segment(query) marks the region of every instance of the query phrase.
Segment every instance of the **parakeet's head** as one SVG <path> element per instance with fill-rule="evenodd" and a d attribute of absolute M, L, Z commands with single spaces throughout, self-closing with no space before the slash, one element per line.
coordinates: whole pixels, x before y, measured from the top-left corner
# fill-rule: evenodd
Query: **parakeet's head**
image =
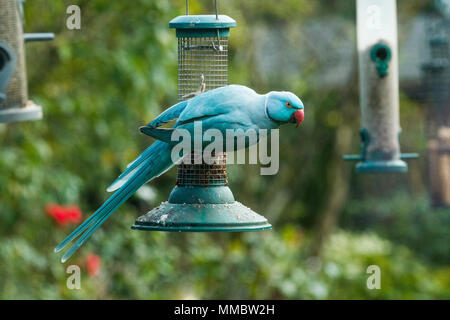
<path fill-rule="evenodd" d="M 283 91 L 279 92 L 278 91 L 274 91 L 269 93 L 267 98 L 266 105 L 266 111 L 268 116 L 273 120 L 286 123 L 296 123 L 298 127 L 298 125 L 303 121 L 304 117 L 304 107 L 302 101 L 294 94 L 290 92 Z"/>

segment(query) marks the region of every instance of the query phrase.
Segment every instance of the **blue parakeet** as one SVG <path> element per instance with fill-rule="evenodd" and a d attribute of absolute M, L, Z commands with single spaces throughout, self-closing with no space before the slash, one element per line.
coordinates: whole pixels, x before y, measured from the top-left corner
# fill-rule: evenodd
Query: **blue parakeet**
<path fill-rule="evenodd" d="M 304 118 L 304 107 L 302 102 L 294 93 L 273 91 L 262 95 L 247 87 L 239 85 L 229 85 L 202 93 L 189 100 L 180 102 L 169 108 L 148 124 L 139 130 L 144 133 L 158 139 L 132 162 L 128 166 L 126 170 L 107 188 L 107 192 L 114 192 L 107 201 L 55 248 L 55 252 L 59 252 L 73 240 L 79 236 L 76 242 L 65 254 L 62 258 L 62 262 L 66 261 L 92 234 L 110 216 L 145 183 L 163 174 L 174 165 L 171 155 L 172 145 L 170 141 L 171 132 L 179 128 L 183 128 L 193 134 L 194 122 L 201 121 L 203 130 L 217 129 L 225 135 L 226 129 L 242 129 L 246 131 L 250 129 L 276 129 L 280 124 L 291 123 L 300 124 Z M 169 129 L 158 128 L 163 124 L 178 119 L 173 127 Z"/>

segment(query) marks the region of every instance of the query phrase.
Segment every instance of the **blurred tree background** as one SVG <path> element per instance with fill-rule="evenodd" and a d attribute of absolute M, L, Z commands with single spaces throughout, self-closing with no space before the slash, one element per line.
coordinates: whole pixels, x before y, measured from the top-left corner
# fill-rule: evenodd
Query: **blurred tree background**
<path fill-rule="evenodd" d="M 166 199 L 175 182 L 175 169 L 143 188 L 116 213 L 67 264 L 61 264 L 53 249 L 76 225 L 61 226 L 45 212 L 49 203 L 80 206 L 84 219 L 108 197 L 105 189 L 136 155 L 154 141 L 136 130 L 176 101 L 177 47 L 175 31 L 168 29 L 168 21 L 185 12 L 185 1 L 144 0 L 128 1 L 87 0 L 67 1 L 28 0 L 25 6 L 26 32 L 52 31 L 57 35 L 53 43 L 27 43 L 27 64 L 30 97 L 44 108 L 44 120 L 0 125 L 0 298 L 51 299 L 110 299 L 114 298 L 155 299 L 201 298 L 218 299 L 329 299 L 450 298 L 449 208 L 432 209 L 429 203 L 426 186 L 424 104 L 401 92 L 402 150 L 419 152 L 423 157 L 410 163 L 409 173 L 402 175 L 354 175 L 354 165 L 341 160 L 342 155 L 359 151 L 359 106 L 355 46 L 355 1 L 295 0 L 265 1 L 219 1 L 219 12 L 235 18 L 237 26 L 230 35 L 230 82 L 249 86 L 260 92 L 287 90 L 297 93 L 306 105 L 306 122 L 299 128 L 285 126 L 280 133 L 280 172 L 274 176 L 260 176 L 258 165 L 229 166 L 230 186 L 238 200 L 267 217 L 274 227 L 271 231 L 236 234 L 180 234 L 131 231 L 130 227 L 137 217 Z M 322 60 L 320 54 L 340 45 L 340 39 L 346 39 L 348 71 L 340 86 L 325 85 L 327 76 L 339 75 L 341 64 Z M 432 1 L 398 0 L 399 24 L 429 9 Z M 82 13 L 81 30 L 69 30 L 65 27 L 66 9 L 69 4 L 79 4 Z M 83 270 L 80 290 L 68 290 L 66 266 L 77 263 Z M 373 264 L 381 267 L 381 290 L 367 290 L 367 267 Z M 190 12 L 194 14 L 213 13 L 213 1 L 190 1 Z M 99 270 L 92 272 L 89 262 L 93 253 L 101 257 Z M 320 34 L 331 37 L 324 49 L 315 38 Z"/>

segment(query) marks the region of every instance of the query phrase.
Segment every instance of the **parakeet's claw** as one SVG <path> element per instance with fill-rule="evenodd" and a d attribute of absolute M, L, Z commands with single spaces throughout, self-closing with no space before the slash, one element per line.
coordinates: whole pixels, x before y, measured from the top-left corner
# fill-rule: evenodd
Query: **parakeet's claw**
<path fill-rule="evenodd" d="M 189 99 L 194 97 L 200 94 L 202 92 L 197 91 L 197 92 L 190 93 L 182 96 L 182 99 Z"/>
<path fill-rule="evenodd" d="M 198 91 L 190 93 L 187 94 L 182 96 L 182 99 L 189 99 L 201 94 L 201 93 L 205 92 L 206 88 L 205 78 L 203 74 L 201 74 L 200 81 L 201 79 L 201 83 L 199 88 Z"/>

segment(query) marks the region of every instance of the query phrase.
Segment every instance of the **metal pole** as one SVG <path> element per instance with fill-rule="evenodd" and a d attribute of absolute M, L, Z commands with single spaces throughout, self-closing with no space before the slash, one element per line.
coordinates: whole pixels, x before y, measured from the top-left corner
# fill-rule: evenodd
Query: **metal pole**
<path fill-rule="evenodd" d="M 52 33 L 26 33 L 25 32 L 24 37 L 25 42 L 47 41 L 53 40 L 54 38 L 54 34 Z"/>
<path fill-rule="evenodd" d="M 215 8 L 216 16 L 216 20 L 218 20 L 218 4 L 217 0 L 215 0 Z"/>

